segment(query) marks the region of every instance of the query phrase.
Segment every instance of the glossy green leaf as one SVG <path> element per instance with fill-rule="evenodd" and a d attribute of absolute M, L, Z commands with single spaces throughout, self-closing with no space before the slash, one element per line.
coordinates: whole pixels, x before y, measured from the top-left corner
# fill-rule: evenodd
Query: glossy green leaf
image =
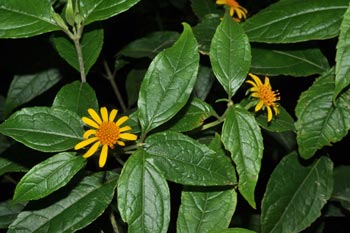
<path fill-rule="evenodd" d="M 7 202 L 1 202 L 0 205 L 0 229 L 7 228 L 16 218 L 16 217 L 22 210 L 25 206 L 27 204 L 19 203 L 15 204 L 10 201 L 5 201 Z"/>
<path fill-rule="evenodd" d="M 145 37 L 131 42 L 120 51 L 117 55 L 119 56 L 121 55 L 129 57 L 136 58 L 148 57 L 152 59 L 160 52 L 164 49 L 169 47 L 174 44 L 179 37 L 179 33 L 174 31 L 158 31 L 150 34 Z"/>
<path fill-rule="evenodd" d="M 57 107 L 64 108 L 76 113 L 80 116 L 86 116 L 88 108 L 92 108 L 98 111 L 98 101 L 94 90 L 87 82 L 83 83 L 79 81 L 74 81 L 74 82 L 67 84 L 60 89 L 56 96 L 52 105 L 53 107 Z"/>
<path fill-rule="evenodd" d="M 319 78 L 318 77 L 309 89 L 303 92 L 300 96 L 295 110 L 297 118 L 295 125 L 297 133 L 297 140 L 299 148 L 299 152 L 302 157 L 306 159 L 311 158 L 317 151 L 325 146 L 330 146 L 331 144 L 341 140 L 348 132 L 350 128 L 350 107 L 349 98 L 350 92 L 349 90 L 340 95 L 336 102 L 334 105 L 332 100 L 334 92 L 334 69 L 332 69 Z"/>
<path fill-rule="evenodd" d="M 196 38 L 198 42 L 199 51 L 203 54 L 207 55 L 209 54 L 211 42 L 217 28 L 220 23 L 220 15 L 214 14 L 210 14 L 206 16 L 199 23 L 193 27 L 193 31 Z"/>
<path fill-rule="evenodd" d="M 35 74 L 29 75 L 15 76 L 12 81 L 8 91 L 7 96 L 5 103 L 4 110 L 4 117 L 8 116 L 15 108 L 21 105 L 30 101 L 36 97 L 40 95 L 49 89 L 53 86 L 62 78 L 61 75 L 57 69 L 49 69 Z"/>
<path fill-rule="evenodd" d="M 237 172 L 239 177 L 238 188 L 243 197 L 247 200 L 250 205 L 254 208 L 256 207 L 254 195 L 255 188 L 258 180 L 263 152 L 264 145 L 263 144 L 263 140 L 259 126 L 253 116 L 248 111 L 238 106 L 229 108 L 222 129 L 222 141 L 228 151 L 230 151 L 232 159 L 236 165 Z"/>
<path fill-rule="evenodd" d="M 81 0 L 79 1 L 80 5 L 80 12 L 83 18 L 84 24 L 86 25 L 96 21 L 99 21 L 107 19 L 126 11 L 140 1 L 141 0 L 115 0 L 111 2 L 110 0 Z"/>
<path fill-rule="evenodd" d="M 316 160 L 312 164 L 305 166 L 299 159 L 297 153 L 292 153 L 282 159 L 270 177 L 262 203 L 262 213 L 261 217 L 263 233 L 297 233 L 309 226 L 321 215 L 321 209 L 330 197 L 332 193 L 333 185 L 333 164 L 331 160 L 324 156 Z"/>
<path fill-rule="evenodd" d="M 27 168 L 16 161 L 11 160 L 8 155 L 4 155 L 2 154 L 0 158 L 0 176 L 6 173 L 11 172 L 24 172 L 28 170 Z"/>
<path fill-rule="evenodd" d="M 332 199 L 340 202 L 343 207 L 350 211 L 350 185 L 349 181 L 350 173 L 350 166 L 345 165 L 341 165 L 334 168 L 334 187 L 332 197 Z"/>
<path fill-rule="evenodd" d="M 329 65 L 327 59 L 323 54 L 320 49 L 316 48 L 305 48 L 297 49 L 295 47 L 288 49 L 268 47 L 264 48 L 252 48 L 252 58 L 250 70 L 253 73 L 258 74 L 262 74 L 271 76 L 284 75 L 290 75 L 296 77 L 304 76 L 308 76 L 314 74 L 320 74 L 324 72 L 329 69 Z"/>
<path fill-rule="evenodd" d="M 62 187 L 68 183 L 73 177 L 76 173 L 84 167 L 86 163 L 86 159 L 81 156 L 78 156 L 74 153 L 63 152 L 53 156 L 46 160 L 38 164 L 28 171 L 21 179 L 17 185 L 15 191 L 13 199 L 16 202 L 20 202 L 32 200 L 36 200 L 44 197 L 48 195 Z"/>
<path fill-rule="evenodd" d="M 14 113 L 4 122 L 0 126 L 0 133 L 10 137 L 33 149 L 45 152 L 58 152 L 73 148 L 82 138 L 83 132 L 83 124 L 77 114 L 66 109 L 42 107 L 30 107 L 28 108 L 24 108 Z"/>
<path fill-rule="evenodd" d="M 349 6 L 343 17 L 343 19 L 340 28 L 340 34 L 338 38 L 338 42 L 336 48 L 336 64 L 335 71 L 336 75 L 335 80 L 335 89 L 333 99 L 337 97 L 342 90 L 349 86 L 350 82 L 350 68 L 348 65 L 350 58 L 350 46 L 349 42 L 350 32 L 350 6 Z"/>
<path fill-rule="evenodd" d="M 226 157 L 216 153 L 205 145 L 198 142 L 191 138 L 180 133 L 169 131 L 162 132 L 153 134 L 146 138 L 145 151 L 150 154 L 150 162 L 155 164 L 158 167 L 168 180 L 185 185 L 197 185 L 201 186 L 218 185 L 230 185 L 235 184 L 235 172 L 232 164 Z"/>
<path fill-rule="evenodd" d="M 123 168 L 118 184 L 118 208 L 123 220 L 128 223 L 128 232 L 156 233 L 167 232 L 170 219 L 170 195 L 168 186 L 166 180 L 152 164 L 146 161 L 149 156 L 145 151 L 139 150 L 129 157 Z"/>
<path fill-rule="evenodd" d="M 140 70 L 132 69 L 128 74 L 126 78 L 125 85 L 125 89 L 127 93 L 128 99 L 128 104 L 129 108 L 136 104 L 138 99 L 140 87 L 143 79 L 146 72 L 146 70 Z"/>
<path fill-rule="evenodd" d="M 191 0 L 191 6 L 194 13 L 197 17 L 201 19 L 205 17 L 206 15 L 211 14 L 224 14 L 224 10 L 222 9 L 218 9 L 218 8 L 214 1 L 210 0 Z"/>
<path fill-rule="evenodd" d="M 203 124 L 206 119 L 212 116 L 218 116 L 212 107 L 212 106 L 201 100 L 197 98 L 195 98 L 189 102 L 175 117 L 168 122 L 169 126 L 170 125 L 169 129 L 173 131 L 180 132 L 184 132 L 192 130 L 199 127 Z"/>
<path fill-rule="evenodd" d="M 191 28 L 188 24 L 184 23 L 184 30 L 180 37 L 174 45 L 158 54 L 154 59 L 148 69 L 141 86 L 138 103 L 138 108 L 139 118 L 143 133 L 144 134 L 167 121 L 175 115 L 187 102 L 195 84 L 199 65 L 199 57 L 197 43 L 193 35 Z"/>
<path fill-rule="evenodd" d="M 217 230 L 211 231 L 208 233 L 255 233 L 257 232 L 248 229 L 240 228 L 229 228 L 231 229 L 221 230 Z"/>
<path fill-rule="evenodd" d="M 184 191 L 182 191 L 181 200 L 177 221 L 177 233 L 197 232 L 206 233 L 216 229 L 225 229 L 228 227 L 237 204 L 237 194 L 233 188 L 229 188 L 225 190 L 217 190 L 210 188 L 186 187 Z"/>
<path fill-rule="evenodd" d="M 81 46 L 85 72 L 87 75 L 90 69 L 95 63 L 100 54 L 103 45 L 104 39 L 104 33 L 103 29 L 100 24 L 96 24 L 92 27 L 87 27 L 84 31 L 82 38 L 80 42 Z M 52 39 L 55 47 L 59 54 L 64 60 L 78 71 L 80 71 L 78 58 L 77 54 L 76 49 L 72 40 L 67 37 L 66 34 L 61 33 L 57 33 Z"/>
<path fill-rule="evenodd" d="M 22 38 L 29 37 L 60 29 L 56 24 L 52 17 L 52 15 L 54 12 L 51 5 L 49 1 L 37 0 L 26 1 L 20 0 L 0 0 L 0 38 Z"/>
<path fill-rule="evenodd" d="M 288 43 L 314 40 L 329 39 L 337 36 L 339 32 L 339 27 L 341 23 L 342 17 L 349 4 L 349 0 L 334 0 L 330 1 L 324 0 L 295 0 L 293 1 L 279 1 L 262 10 L 248 19 L 243 23 L 243 27 L 251 42 L 278 43 Z"/>
<path fill-rule="evenodd" d="M 84 178 L 70 190 L 66 190 L 59 195 L 54 195 L 48 196 L 52 199 L 46 199 L 46 204 L 34 206 L 32 208 L 28 207 L 18 215 L 16 219 L 9 227 L 8 233 L 12 233 L 20 231 L 37 233 L 38 232 L 51 232 L 53 233 L 74 232 L 90 224 L 98 217 L 102 214 L 110 203 L 114 195 L 114 191 L 117 185 L 118 176 L 116 172 L 98 172 Z"/>
<path fill-rule="evenodd" d="M 233 96 L 244 81 L 249 70 L 251 59 L 251 54 L 250 45 L 247 37 L 240 24 L 236 22 L 226 13 L 224 18 L 218 27 L 215 33 L 211 43 L 209 56 L 213 71 L 216 77 L 225 90 L 229 97 Z"/>

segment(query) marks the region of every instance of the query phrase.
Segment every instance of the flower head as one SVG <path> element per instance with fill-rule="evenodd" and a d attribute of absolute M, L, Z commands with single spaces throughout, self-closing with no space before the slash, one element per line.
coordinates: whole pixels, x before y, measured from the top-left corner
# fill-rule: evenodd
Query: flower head
<path fill-rule="evenodd" d="M 94 143 L 87 151 L 82 157 L 87 158 L 91 156 L 97 151 L 100 146 L 102 147 L 99 159 L 99 167 L 103 167 L 106 163 L 108 151 L 108 147 L 113 149 L 115 144 L 117 144 L 121 146 L 125 146 L 125 143 L 120 139 L 129 140 L 136 140 L 137 136 L 131 133 L 125 132 L 131 130 L 131 126 L 125 126 L 121 127 L 121 125 L 127 121 L 129 117 L 125 116 L 119 118 L 115 123 L 114 121 L 118 111 L 115 109 L 112 110 L 109 115 L 106 107 L 102 107 L 100 110 L 101 118 L 99 115 L 94 109 L 90 108 L 89 107 L 88 112 L 91 117 L 91 119 L 87 117 L 82 117 L 82 121 L 87 125 L 93 128 L 86 131 L 83 136 L 84 140 L 79 143 L 75 145 L 74 149 L 77 150 Z"/>
<path fill-rule="evenodd" d="M 243 19 L 245 19 L 248 12 L 244 7 L 240 6 L 238 2 L 235 0 L 216 0 L 216 4 L 221 5 L 227 5 L 229 8 L 229 13 L 232 18 L 236 12 L 237 17 L 234 17 L 235 20 L 239 22 L 240 21 Z"/>
<path fill-rule="evenodd" d="M 276 101 L 280 100 L 279 92 L 277 91 L 273 91 L 268 77 L 265 76 L 265 80 L 264 85 L 261 81 L 259 77 L 253 74 L 249 73 L 249 76 L 254 80 L 247 80 L 246 82 L 252 85 L 252 86 L 249 90 L 251 93 L 251 97 L 257 98 L 259 100 L 256 106 L 255 107 L 255 112 L 256 112 L 262 109 L 267 109 L 268 116 L 267 117 L 269 123 L 272 119 L 272 108 L 276 116 L 277 115 L 279 114 L 278 103 L 277 105 Z"/>

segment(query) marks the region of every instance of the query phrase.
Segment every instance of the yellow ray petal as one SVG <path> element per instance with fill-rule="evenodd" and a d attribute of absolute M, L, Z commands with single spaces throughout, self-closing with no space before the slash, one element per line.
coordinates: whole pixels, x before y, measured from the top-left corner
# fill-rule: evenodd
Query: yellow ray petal
<path fill-rule="evenodd" d="M 122 141 L 117 141 L 118 145 L 123 146 L 125 146 L 125 143 Z"/>
<path fill-rule="evenodd" d="M 128 140 L 136 140 L 137 138 L 137 136 L 133 134 L 129 133 L 123 133 L 119 135 L 120 138 Z"/>
<path fill-rule="evenodd" d="M 110 114 L 109 117 L 109 121 L 112 122 L 113 122 L 118 112 L 118 111 L 119 110 L 113 109 Z"/>
<path fill-rule="evenodd" d="M 123 126 L 125 127 L 121 127 L 119 130 L 119 132 L 123 132 L 131 130 L 131 127 L 129 126 Z"/>
<path fill-rule="evenodd" d="M 262 101 L 258 101 L 260 102 L 256 105 L 255 110 L 255 112 L 259 111 L 263 106 L 264 102 Z"/>
<path fill-rule="evenodd" d="M 257 86 L 261 86 L 262 84 L 262 83 L 259 77 L 251 73 L 247 74 L 252 78 L 253 78 L 253 79 L 255 82 Z"/>
<path fill-rule="evenodd" d="M 270 122 L 272 119 L 272 112 L 270 106 L 267 106 L 267 112 L 268 114 L 267 119 L 268 117 L 267 121 Z"/>
<path fill-rule="evenodd" d="M 103 122 L 107 122 L 108 120 L 108 111 L 106 107 L 102 107 L 101 106 L 100 111 L 102 118 Z"/>
<path fill-rule="evenodd" d="M 123 116 L 117 120 L 116 124 L 118 127 L 128 120 L 128 117 L 127 116 Z"/>
<path fill-rule="evenodd" d="M 93 120 L 97 122 L 99 124 L 103 123 L 102 122 L 101 118 L 100 117 L 94 109 L 90 108 L 88 110 L 89 115 L 91 116 Z"/>
<path fill-rule="evenodd" d="M 87 125 L 94 128 L 98 129 L 100 126 L 94 121 L 89 118 L 85 117 L 82 117 L 82 121 Z"/>
<path fill-rule="evenodd" d="M 87 130 L 83 135 L 83 138 L 88 139 L 91 135 L 96 134 L 96 130 L 92 129 L 89 129 L 91 130 Z"/>
<path fill-rule="evenodd" d="M 85 158 L 87 158 L 93 155 L 97 150 L 100 144 L 100 143 L 98 140 L 97 142 L 93 144 L 90 148 L 83 156 Z"/>
<path fill-rule="evenodd" d="M 98 140 L 98 138 L 96 137 L 92 137 L 94 138 L 90 138 L 86 140 L 82 141 L 79 143 L 75 145 L 74 149 L 77 150 L 82 148 Z"/>
<path fill-rule="evenodd" d="M 108 151 L 108 145 L 103 145 L 100 155 L 99 160 L 99 166 L 100 168 L 104 167 L 105 164 L 107 159 Z"/>

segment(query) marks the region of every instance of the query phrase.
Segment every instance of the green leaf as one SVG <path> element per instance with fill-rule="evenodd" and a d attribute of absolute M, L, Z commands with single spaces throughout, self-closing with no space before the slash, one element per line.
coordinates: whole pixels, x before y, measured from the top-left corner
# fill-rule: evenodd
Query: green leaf
<path fill-rule="evenodd" d="M 6 173 L 11 172 L 24 172 L 28 170 L 26 167 L 15 161 L 11 160 L 12 158 L 5 154 L 5 155 L 2 154 L 0 158 L 0 176 Z"/>
<path fill-rule="evenodd" d="M 15 204 L 10 201 L 5 201 L 7 202 L 1 202 L 0 205 L 0 229 L 2 229 L 6 228 L 15 220 L 17 216 L 22 210 L 25 206 L 27 204 L 19 203 Z"/>
<path fill-rule="evenodd" d="M 79 81 L 74 81 L 74 82 L 67 84 L 60 89 L 56 96 L 52 105 L 53 107 L 57 107 L 64 108 L 76 113 L 81 117 L 87 115 L 88 108 L 92 108 L 98 111 L 98 101 L 94 90 L 87 82 L 83 83 Z"/>
<path fill-rule="evenodd" d="M 103 29 L 100 24 L 95 24 L 91 27 L 87 27 L 83 34 L 80 42 L 84 64 L 85 72 L 87 75 L 90 69 L 95 63 L 100 54 L 103 45 L 104 39 L 104 33 Z M 78 58 L 76 51 L 73 41 L 67 37 L 65 33 L 56 33 L 52 39 L 54 45 L 59 54 L 64 60 L 78 71 L 80 71 L 79 63 Z"/>
<path fill-rule="evenodd" d="M 81 0 L 79 1 L 80 5 L 80 13 L 83 17 L 84 25 L 86 25 L 96 21 L 99 21 L 107 19 L 126 11 L 140 1 L 141 0 L 115 0 L 111 2 L 110 0 Z"/>
<path fill-rule="evenodd" d="M 249 41 L 242 28 L 241 25 L 236 22 L 226 13 L 224 18 L 218 27 L 211 42 L 210 51 L 210 61 L 215 75 L 218 80 L 225 90 L 229 97 L 233 96 L 244 81 L 249 70 L 251 59 L 251 54 Z"/>
<path fill-rule="evenodd" d="M 215 78 L 211 68 L 201 65 L 200 64 L 197 80 L 193 91 L 193 95 L 198 98 L 204 101 L 208 95 L 209 94 L 214 82 Z"/>
<path fill-rule="evenodd" d="M 203 124 L 206 119 L 212 116 L 218 116 L 212 107 L 212 106 L 201 100 L 197 98 L 194 98 L 172 119 L 168 122 L 168 125 L 170 125 L 169 129 L 173 131 L 180 132 L 184 132 L 192 130 L 199 127 Z"/>
<path fill-rule="evenodd" d="M 165 50 L 160 53 L 155 57 L 150 65 L 142 83 L 139 95 L 138 106 L 139 118 L 143 134 L 145 134 L 160 125 L 172 118 L 186 103 L 191 93 L 196 81 L 199 63 L 199 57 L 197 43 L 192 33 L 191 27 L 188 24 L 184 23 L 184 30 L 180 37 L 172 47 Z"/>
<path fill-rule="evenodd" d="M 201 186 L 218 185 L 231 185 L 235 184 L 235 172 L 232 164 L 227 157 L 217 154 L 206 146 L 183 134 L 170 131 L 166 131 L 153 134 L 146 138 L 145 145 L 146 152 L 150 154 L 150 162 L 158 167 L 168 180 L 185 185 L 197 185 Z"/>
<path fill-rule="evenodd" d="M 211 232 L 211 230 L 219 229 L 223 230 L 229 226 L 231 219 L 236 207 L 237 201 L 237 195 L 234 189 L 230 188 L 225 190 L 220 190 L 211 188 L 195 187 L 185 187 L 185 191 L 182 191 L 181 200 L 177 221 L 177 233 L 188 232 L 199 232 L 204 233 Z"/>
<path fill-rule="evenodd" d="M 12 233 L 20 231 L 29 232 L 61 232 L 74 232 L 90 224 L 103 213 L 112 200 L 117 183 L 118 177 L 117 173 L 112 171 L 108 172 L 103 172 L 95 173 L 82 179 L 72 190 L 65 190 L 58 195 L 50 196 L 53 199 L 45 199 L 46 203 L 27 208 L 18 215 L 17 218 L 9 227 L 8 233 Z"/>
<path fill-rule="evenodd" d="M 24 108 L 14 113 L 4 122 L 0 126 L 0 133 L 10 137 L 33 149 L 45 152 L 57 152 L 70 149 L 82 139 L 83 131 L 83 125 L 77 114 L 68 110 L 58 108 L 38 107 L 31 107 L 27 108 Z"/>
<path fill-rule="evenodd" d="M 244 197 L 253 208 L 256 208 L 254 193 L 258 179 L 264 147 L 263 140 L 259 126 L 253 116 L 248 111 L 238 106 L 236 107 L 230 107 L 227 112 L 226 118 L 222 128 L 222 141 L 228 151 L 230 151 L 232 159 L 236 165 L 236 167 L 239 177 L 238 188 L 243 197 Z"/>
<path fill-rule="evenodd" d="M 304 48 L 296 49 L 294 45 L 293 48 L 288 49 L 268 47 L 262 47 L 252 48 L 252 59 L 251 63 L 250 72 L 258 74 L 262 74 L 271 76 L 284 75 L 289 75 L 297 77 L 308 76 L 314 74 L 320 74 L 326 71 L 330 68 L 326 57 L 322 53 L 320 49 L 316 48 Z"/>
<path fill-rule="evenodd" d="M 339 32 L 339 27 L 341 23 L 342 17 L 349 4 L 349 0 L 335 0 L 331 1 L 309 0 L 294 0 L 292 1 L 280 1 L 271 5 L 249 18 L 243 23 L 243 27 L 251 42 L 278 43 L 289 43 L 313 40 L 329 39 L 337 36 Z"/>
<path fill-rule="evenodd" d="M 127 93 L 128 99 L 128 104 L 129 108 L 136 104 L 138 99 L 140 87 L 143 79 L 146 72 L 146 70 L 140 70 L 132 69 L 128 74 L 126 78 L 125 85 L 125 89 Z"/>
<path fill-rule="evenodd" d="M 8 1 L 2 0 L 0 3 L 0 38 L 22 38 L 29 37 L 60 29 L 56 24 L 52 17 L 54 12 L 52 7 L 49 1 L 37 0 L 26 1 L 20 0 L 12 0 Z"/>
<path fill-rule="evenodd" d="M 139 150 L 132 155 L 128 159 L 124 166 L 118 182 L 118 208 L 123 220 L 128 223 L 128 232 L 157 233 L 162 232 L 166 233 L 167 232 L 170 219 L 170 195 L 168 186 L 165 178 L 161 175 L 156 167 L 146 161 L 149 156 L 145 151 Z"/>
<path fill-rule="evenodd" d="M 16 202 L 20 202 L 32 200 L 37 200 L 46 196 L 57 190 L 67 184 L 73 177 L 76 173 L 84 167 L 86 163 L 86 159 L 81 156 L 78 156 L 74 153 L 63 152 L 53 156 L 46 160 L 40 163 L 35 166 L 24 175 L 19 182 L 16 187 L 13 199 Z"/>
<path fill-rule="evenodd" d="M 191 0 L 191 6 L 194 13 L 197 17 L 201 19 L 205 17 L 206 15 L 211 14 L 223 14 L 224 11 L 222 9 L 218 9 L 217 6 L 214 1 L 210 0 Z"/>
<path fill-rule="evenodd" d="M 21 105 L 30 101 L 36 97 L 40 95 L 49 89 L 53 86 L 62 78 L 61 75 L 57 69 L 49 69 L 36 74 L 19 76 L 15 76 L 10 85 L 5 103 L 4 110 L 4 117 L 8 116 L 15 108 Z"/>
<path fill-rule="evenodd" d="M 208 233 L 257 233 L 254 231 L 242 228 L 231 228 L 229 229 L 224 230 L 220 230 L 216 231 L 218 230 L 211 231 Z"/>
<path fill-rule="evenodd" d="M 349 90 L 340 95 L 335 104 L 332 100 L 334 92 L 334 69 L 332 69 L 319 78 L 318 77 L 309 89 L 303 92 L 300 96 L 295 110 L 297 118 L 295 125 L 297 133 L 297 140 L 299 147 L 299 152 L 302 157 L 306 159 L 311 158 L 316 152 L 318 150 L 325 146 L 330 146 L 331 144 L 341 140 L 348 132 L 350 128 L 350 105 L 348 99 L 350 92 Z"/>
<path fill-rule="evenodd" d="M 335 71 L 336 75 L 335 80 L 335 89 L 333 99 L 334 99 L 340 94 L 342 90 L 349 86 L 350 82 L 350 67 L 348 66 L 348 62 L 350 59 L 350 44 L 348 43 L 350 35 L 350 4 L 343 17 L 343 20 L 340 27 L 340 33 L 338 38 L 338 42 L 336 48 L 336 64 Z"/>
<path fill-rule="evenodd" d="M 179 37 L 179 33 L 175 31 L 157 31 L 150 34 L 145 37 L 131 42 L 120 51 L 117 55 L 120 56 L 125 56 L 135 58 L 149 57 L 149 58 L 153 59 L 158 53 L 174 44 L 174 43 Z"/>
<path fill-rule="evenodd" d="M 262 202 L 262 214 L 261 218 L 262 224 L 262 233 L 286 233 L 298 233 L 313 223 L 321 214 L 321 209 L 330 197 L 332 193 L 333 185 L 333 164 L 331 160 L 324 156 L 316 160 L 311 164 L 307 166 L 303 165 L 299 159 L 297 153 L 292 153 L 282 159 L 271 175 Z"/>
<path fill-rule="evenodd" d="M 334 172 L 334 188 L 332 196 L 332 199 L 340 202 L 343 207 L 350 211 L 350 185 L 349 181 L 350 173 L 350 166 L 342 165 L 335 167 Z"/>
<path fill-rule="evenodd" d="M 266 130 L 273 132 L 295 131 L 294 120 L 292 116 L 286 111 L 287 110 L 280 105 L 278 106 L 280 112 L 277 117 L 274 117 L 272 121 L 268 122 L 267 120 L 267 116 L 266 112 L 257 116 L 256 119 L 260 126 Z"/>
<path fill-rule="evenodd" d="M 220 16 L 215 14 L 211 14 L 204 17 L 201 22 L 200 22 L 195 26 L 193 27 L 193 31 L 196 38 L 198 42 L 199 51 L 203 54 L 207 55 L 209 54 L 211 42 L 217 28 L 220 23 Z"/>

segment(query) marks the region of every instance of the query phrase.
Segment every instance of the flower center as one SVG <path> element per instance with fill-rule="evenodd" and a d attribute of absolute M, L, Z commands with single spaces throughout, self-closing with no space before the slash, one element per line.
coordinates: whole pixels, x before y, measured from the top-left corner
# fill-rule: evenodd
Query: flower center
<path fill-rule="evenodd" d="M 239 4 L 234 0 L 226 0 L 226 4 L 229 6 L 237 8 L 239 7 Z"/>
<path fill-rule="evenodd" d="M 280 99 L 278 91 L 273 91 L 268 87 L 264 85 L 261 85 L 259 91 L 260 99 L 264 102 L 266 106 L 270 106 L 274 104 L 274 102 Z"/>
<path fill-rule="evenodd" d="M 119 138 L 120 133 L 119 131 L 119 127 L 113 122 L 103 122 L 100 126 L 96 133 L 96 137 L 98 137 L 101 144 L 106 145 L 107 145 L 112 148 L 115 147 L 112 145 L 116 144 Z"/>

